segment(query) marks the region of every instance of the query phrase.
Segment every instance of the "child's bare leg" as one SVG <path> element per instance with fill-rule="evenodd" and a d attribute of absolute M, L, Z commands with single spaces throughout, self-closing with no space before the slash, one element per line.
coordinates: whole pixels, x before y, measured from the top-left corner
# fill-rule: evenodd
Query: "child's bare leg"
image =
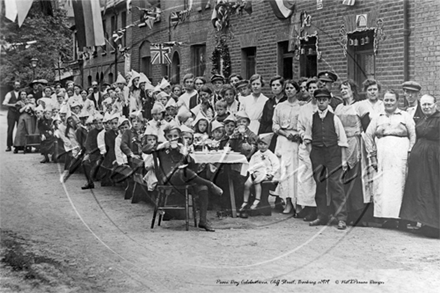
<path fill-rule="evenodd" d="M 240 210 L 244 209 L 247 205 L 249 200 L 250 192 L 252 184 L 252 180 L 250 175 L 249 177 L 245 183 L 243 197 L 243 202 L 242 206 Z"/>
<path fill-rule="evenodd" d="M 261 198 L 262 188 L 261 183 L 256 183 L 258 184 L 254 184 L 255 195 L 255 199 L 251 207 L 251 209 L 256 209 L 259 203 Z"/>

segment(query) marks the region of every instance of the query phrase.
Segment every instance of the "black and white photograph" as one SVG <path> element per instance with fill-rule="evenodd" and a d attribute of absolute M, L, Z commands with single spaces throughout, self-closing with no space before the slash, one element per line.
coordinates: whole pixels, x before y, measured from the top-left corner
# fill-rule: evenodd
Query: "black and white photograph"
<path fill-rule="evenodd" d="M 435 293 L 440 286 L 440 0 L 0 0 L 0 231 L 0 292 L 132 293 L 345 292 Z"/>

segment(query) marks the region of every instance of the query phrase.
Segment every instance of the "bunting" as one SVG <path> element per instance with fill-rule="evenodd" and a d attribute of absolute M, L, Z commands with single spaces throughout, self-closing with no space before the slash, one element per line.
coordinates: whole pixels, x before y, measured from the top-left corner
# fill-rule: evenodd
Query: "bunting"
<path fill-rule="evenodd" d="M 266 0 L 271 6 L 273 11 L 277 18 L 281 19 L 285 19 L 289 18 L 292 14 L 294 10 L 295 6 L 295 1 L 293 0 Z"/>
<path fill-rule="evenodd" d="M 355 0 L 343 0 L 342 3 L 344 5 L 350 6 L 354 6 L 355 2 Z"/>
<path fill-rule="evenodd" d="M 218 0 L 216 5 L 212 12 L 211 19 L 213 25 L 217 31 L 220 31 L 228 27 L 229 27 L 229 20 L 231 15 L 238 14 L 242 15 L 245 10 L 248 14 L 252 14 L 252 5 L 251 0 L 231 1 L 222 0 Z"/>
<path fill-rule="evenodd" d="M 160 21 L 161 15 L 161 11 L 160 9 L 156 7 L 147 9 L 148 8 L 143 8 L 135 6 L 139 9 L 139 10 L 143 12 L 143 14 L 141 22 L 138 26 L 141 27 L 148 26 L 151 30 L 155 21 Z"/>
<path fill-rule="evenodd" d="M 190 16 L 190 10 L 188 9 L 187 9 L 180 11 L 176 12 L 172 12 L 170 16 L 170 22 L 174 29 L 181 23 L 185 22 Z"/>
<path fill-rule="evenodd" d="M 171 46 L 167 44 L 157 44 L 152 43 L 150 47 L 151 59 L 151 63 L 154 64 L 170 64 L 171 62 L 169 55 L 171 52 Z"/>
<path fill-rule="evenodd" d="M 22 0 L 18 2 L 19 1 L 11 0 L 5 0 L 5 16 L 12 21 L 15 21 L 18 17 L 18 26 L 21 27 L 33 3 L 33 0 Z"/>

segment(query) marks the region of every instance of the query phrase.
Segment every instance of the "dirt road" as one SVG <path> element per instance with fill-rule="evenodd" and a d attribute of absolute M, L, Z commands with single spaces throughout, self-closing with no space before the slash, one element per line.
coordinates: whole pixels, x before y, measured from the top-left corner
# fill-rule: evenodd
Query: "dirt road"
<path fill-rule="evenodd" d="M 375 228 L 351 228 L 342 232 L 333 227 L 310 227 L 301 220 L 277 214 L 271 216 L 246 219 L 218 219 L 212 214 L 212 221 L 217 230 L 212 234 L 192 227 L 187 233 L 184 229 L 184 222 L 176 220 L 165 222 L 151 231 L 149 227 L 152 210 L 146 203 L 133 204 L 124 200 L 122 188 L 98 188 L 82 192 L 80 188 L 85 182 L 82 174 L 74 174 L 64 185 L 58 181 L 62 166 L 55 164 L 40 164 L 40 154 L 7 154 L 2 147 L 0 151 L 1 201 L 1 292 L 226 292 L 435 292 L 440 286 L 440 241 L 405 232 Z M 0 141 L 5 142 L 6 112 L 0 112 Z"/>

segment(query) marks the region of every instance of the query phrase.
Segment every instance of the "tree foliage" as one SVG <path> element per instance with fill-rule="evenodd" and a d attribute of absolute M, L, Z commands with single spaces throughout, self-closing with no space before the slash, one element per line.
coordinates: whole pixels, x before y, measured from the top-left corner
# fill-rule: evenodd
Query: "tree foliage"
<path fill-rule="evenodd" d="M 4 85 L 15 80 L 19 80 L 27 84 L 32 81 L 33 75 L 33 70 L 30 64 L 32 58 L 38 58 L 38 64 L 35 70 L 35 79 L 45 79 L 50 82 L 54 80 L 59 58 L 64 61 L 72 60 L 72 42 L 70 26 L 67 20 L 65 11 L 61 9 L 57 9 L 53 11 L 53 16 L 43 13 L 39 4 L 35 1 L 30 11 L 22 26 L 18 27 L 17 23 L 9 21 L 2 15 L 0 21 L 1 23 L 0 28 L 1 42 L 2 46 L 0 64 L 0 82 Z M 24 43 L 31 41 L 37 41 L 36 43 L 28 46 L 22 45 L 10 45 Z"/>

